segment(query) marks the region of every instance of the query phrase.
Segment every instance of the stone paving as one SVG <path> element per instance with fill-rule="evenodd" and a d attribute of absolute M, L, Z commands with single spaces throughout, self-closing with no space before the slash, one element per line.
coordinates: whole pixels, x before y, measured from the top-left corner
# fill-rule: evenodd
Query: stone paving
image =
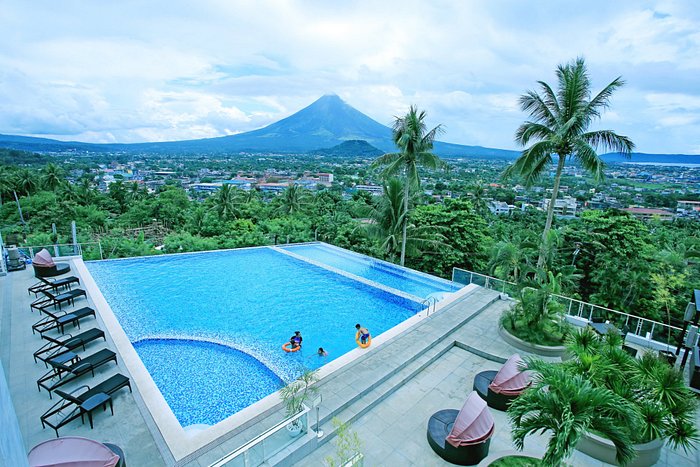
<path fill-rule="evenodd" d="M 0 288 L 2 299 L 0 303 L 0 353 L 25 446 L 27 451 L 40 442 L 57 437 L 52 428 L 43 429 L 39 417 L 59 399 L 55 394 L 51 400 L 46 390 L 37 391 L 37 381 L 47 370 L 42 362 L 35 363 L 31 354 L 46 342 L 38 334 L 32 334 L 32 324 L 41 318 L 37 311 L 31 312 L 29 305 L 35 296 L 27 294 L 27 288 L 36 282 L 31 267 L 23 271 L 11 272 L 8 276 L 0 277 Z M 130 394 L 128 388 L 123 388 L 113 395 L 114 416 L 99 409 L 94 412 L 94 429 L 76 419 L 58 430 L 61 436 L 80 436 L 118 445 L 125 451 L 129 466 L 157 466 L 171 464 L 158 448 L 157 437 L 149 427 L 142 406 L 137 401 L 138 393 Z M 87 375 L 61 388 L 70 391 L 82 385 L 93 385 L 119 372 L 129 376 L 124 365 L 116 365 L 111 362 L 96 370 L 94 379 Z M 107 342 L 101 339 L 88 344 L 86 351 L 79 350 L 78 355 L 90 355 L 104 348 L 114 349 L 107 333 Z M 104 329 L 98 315 L 97 319 L 90 317 L 82 320 L 80 330 L 67 326 L 66 333 L 80 332 L 95 327 Z M 74 303 L 79 307 L 91 305 L 91 301 L 81 298 Z M 51 331 L 49 335 L 58 336 L 57 331 Z"/>
<path fill-rule="evenodd" d="M 505 307 L 503 303 L 495 302 L 466 324 L 444 338 L 454 344 L 448 351 L 370 410 L 353 420 L 350 426 L 359 436 L 363 443 L 364 466 L 444 466 L 453 465 L 444 461 L 431 450 L 426 439 L 426 430 L 429 417 L 438 410 L 449 408 L 460 409 L 472 387 L 474 375 L 483 370 L 490 369 L 497 370 L 501 364 L 478 355 L 474 351 L 504 359 L 516 352 L 525 355 L 500 339 L 496 327 L 498 318 Z M 496 427 L 490 447 L 490 455 L 480 464 L 485 466 L 501 455 L 516 454 L 510 433 L 511 428 L 507 415 L 503 412 L 492 410 Z M 667 447 L 662 450 L 661 458 L 657 465 L 671 465 L 675 467 L 688 467 L 700 465 L 700 452 L 696 451 L 687 454 L 682 451 L 673 451 Z M 324 465 L 324 459 L 335 454 L 335 440 L 331 440 L 297 463 L 296 466 Z M 531 435 L 526 440 L 524 454 L 540 458 L 546 449 L 547 435 Z M 566 461 L 567 465 L 584 467 L 609 465 L 577 451 Z M 472 352 L 462 347 L 470 347 Z"/>

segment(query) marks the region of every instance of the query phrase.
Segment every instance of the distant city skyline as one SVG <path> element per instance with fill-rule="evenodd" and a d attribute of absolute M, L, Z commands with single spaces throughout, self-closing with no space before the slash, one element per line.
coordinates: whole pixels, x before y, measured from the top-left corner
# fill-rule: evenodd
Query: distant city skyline
<path fill-rule="evenodd" d="M 537 87 L 537 79 L 555 85 L 554 68 L 579 56 L 586 57 L 595 92 L 620 75 L 627 84 L 613 96 L 611 107 L 592 128 L 609 128 L 634 140 L 637 152 L 700 154 L 700 15 L 691 1 L 486 1 L 402 2 L 220 1 L 89 2 L 72 0 L 59 2 L 6 0 L 0 9 L 0 133 L 99 143 L 165 141 L 205 138 L 251 131 L 289 116 L 325 94 L 335 94 L 360 111 L 388 126 L 412 104 L 427 111 L 429 126 L 444 124 L 443 142 L 519 150 L 513 141 L 514 132 L 527 115 L 518 109 L 518 96 Z"/>

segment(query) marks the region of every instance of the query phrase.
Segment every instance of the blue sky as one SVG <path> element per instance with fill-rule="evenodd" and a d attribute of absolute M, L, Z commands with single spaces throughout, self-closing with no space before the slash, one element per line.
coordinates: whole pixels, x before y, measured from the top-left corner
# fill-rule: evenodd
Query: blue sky
<path fill-rule="evenodd" d="M 324 94 L 335 93 L 357 109 L 387 126 L 413 104 L 427 111 L 429 125 L 444 124 L 443 141 L 512 149 L 515 129 L 526 117 L 517 106 L 517 97 L 541 80 L 553 83 L 555 66 L 579 56 L 586 57 L 595 91 L 621 75 L 628 84 L 613 96 L 612 105 L 595 128 L 609 128 L 632 138 L 640 152 L 700 154 L 700 15 L 693 1 L 447 1 L 233 1 L 42 1 L 3 0 L 0 9 L 0 133 L 38 136 L 92 142 L 131 142 L 191 139 L 238 133 L 261 127 L 292 114 Z"/>

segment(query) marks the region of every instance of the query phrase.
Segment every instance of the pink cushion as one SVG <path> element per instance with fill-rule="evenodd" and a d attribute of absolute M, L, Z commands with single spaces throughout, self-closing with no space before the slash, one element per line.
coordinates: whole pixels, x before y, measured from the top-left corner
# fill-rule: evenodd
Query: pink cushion
<path fill-rule="evenodd" d="M 493 392 L 505 395 L 520 395 L 531 383 L 531 376 L 529 372 L 521 370 L 525 364 L 521 357 L 516 353 L 509 358 L 496 375 L 489 387 Z"/>
<path fill-rule="evenodd" d="M 32 261 L 34 266 L 41 267 L 54 267 L 55 264 L 50 253 L 44 248 L 37 253 Z"/>
<path fill-rule="evenodd" d="M 119 456 L 115 454 L 106 446 L 100 442 L 85 438 L 77 437 L 63 437 L 56 439 L 52 439 L 39 444 L 29 452 L 28 459 L 30 467 L 47 467 L 51 466 L 70 467 L 113 467 L 119 462 Z"/>
<path fill-rule="evenodd" d="M 473 390 L 468 397 L 459 413 L 449 434 L 445 440 L 455 447 L 477 444 L 487 439 L 493 434 L 494 428 L 494 421 L 485 401 Z"/>

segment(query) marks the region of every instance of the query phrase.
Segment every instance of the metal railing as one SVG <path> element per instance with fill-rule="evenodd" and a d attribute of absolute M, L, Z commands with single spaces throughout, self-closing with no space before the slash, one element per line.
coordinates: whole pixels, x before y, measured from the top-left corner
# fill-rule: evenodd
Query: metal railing
<path fill-rule="evenodd" d="M 564 306 L 566 315 L 590 322 L 596 318 L 607 320 L 621 328 L 629 329 L 628 333 L 638 337 L 633 341 L 639 345 L 660 349 L 670 345 L 674 345 L 675 340 L 682 329 L 678 327 L 587 302 L 556 294 L 551 294 L 556 300 Z M 518 290 L 517 284 L 493 277 L 458 268 L 453 268 L 453 281 L 467 285 L 472 283 L 480 286 L 513 296 L 517 296 Z"/>
<path fill-rule="evenodd" d="M 424 306 L 427 311 L 426 312 L 426 316 L 428 316 L 436 311 L 436 306 L 439 300 L 435 297 L 427 297 L 427 298 L 421 301 L 422 306 Z"/>
<path fill-rule="evenodd" d="M 211 467 L 257 467 L 267 462 L 270 458 L 290 445 L 301 436 L 308 432 L 309 428 L 309 424 L 308 415 L 311 409 L 305 406 L 304 409 L 299 413 L 282 421 L 233 451 L 208 466 Z M 286 427 L 299 419 L 302 426 L 301 433 L 297 436 L 293 437 L 287 432 Z"/>
<path fill-rule="evenodd" d="M 22 246 L 17 247 L 22 254 L 29 259 L 33 258 L 36 253 L 42 249 L 46 248 L 53 257 L 62 257 L 77 256 L 86 257 L 89 259 L 104 259 L 102 247 L 100 242 L 81 242 L 83 243 L 57 244 Z"/>

